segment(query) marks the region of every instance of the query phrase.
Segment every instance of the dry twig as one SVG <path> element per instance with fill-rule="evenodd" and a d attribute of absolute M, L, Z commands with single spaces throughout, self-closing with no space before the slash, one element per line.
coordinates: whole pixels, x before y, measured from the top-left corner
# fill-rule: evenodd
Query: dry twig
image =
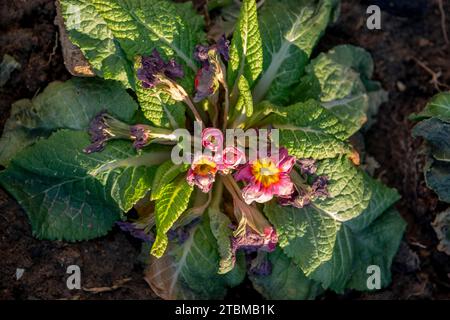
<path fill-rule="evenodd" d="M 103 287 L 83 288 L 84 291 L 96 294 L 99 293 L 108 292 L 116 290 L 122 287 L 127 283 L 133 279 L 131 278 L 126 278 L 117 281 L 110 287 Z"/>
<path fill-rule="evenodd" d="M 446 20 L 446 15 L 445 13 L 443 0 L 438 0 L 438 4 L 441 16 L 441 24 L 443 35 L 446 45 L 449 45 L 450 43 L 447 31 Z"/>
<path fill-rule="evenodd" d="M 421 67 L 421 68 L 432 76 L 432 78 L 430 81 L 438 91 L 441 91 L 441 87 L 448 89 L 450 89 L 450 86 L 446 84 L 439 81 L 439 79 L 442 75 L 440 71 L 439 72 L 435 72 L 424 63 L 418 59 L 414 57 L 411 58 Z"/>

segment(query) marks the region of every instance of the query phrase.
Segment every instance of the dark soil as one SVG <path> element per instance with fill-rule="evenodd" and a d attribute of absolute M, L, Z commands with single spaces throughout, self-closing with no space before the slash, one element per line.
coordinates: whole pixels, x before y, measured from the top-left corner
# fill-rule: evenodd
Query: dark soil
<path fill-rule="evenodd" d="M 421 140 L 411 138 L 412 123 L 407 119 L 410 113 L 421 110 L 438 89 L 446 90 L 429 81 L 433 78 L 430 70 L 438 74 L 440 83 L 450 85 L 450 46 L 445 47 L 437 1 L 429 1 L 429 10 L 408 11 L 408 17 L 402 17 L 401 11 L 383 12 L 382 30 L 370 31 L 365 26 L 367 4 L 344 0 L 341 17 L 336 25 L 331 27 L 321 42 L 320 49 L 325 50 L 339 44 L 348 43 L 364 47 L 372 53 L 375 63 L 375 76 L 390 94 L 390 101 L 381 107 L 376 124 L 365 134 L 366 150 L 381 166 L 374 173 L 387 184 L 398 189 L 403 198 L 396 206 L 408 224 L 407 233 L 393 267 L 393 282 L 389 288 L 373 294 L 349 293 L 343 296 L 325 294 L 326 299 L 450 299 L 450 257 L 436 250 L 437 240 L 430 224 L 437 213 L 446 208 L 425 185 L 422 172 L 425 156 Z M 98 240 L 73 244 L 34 240 L 25 214 L 15 201 L 0 188 L 0 299 L 149 299 L 156 298 L 142 278 L 142 269 L 136 261 L 140 244 L 117 230 Z M 55 12 L 53 0 L 0 1 L 0 58 L 7 52 L 23 65 L 21 69 L 14 72 L 6 85 L 0 89 L 0 129 L 9 116 L 11 103 L 21 98 L 31 98 L 44 89 L 49 82 L 56 80 L 67 80 L 70 76 L 65 69 L 57 36 L 57 29 L 53 23 Z M 80 265 L 82 272 L 82 286 L 87 288 L 112 286 L 125 279 L 132 279 L 112 291 L 93 293 L 82 290 L 68 290 L 66 286 L 66 268 L 73 264 Z M 229 298 L 259 297 L 247 283 L 230 291 Z M 450 32 L 450 2 L 444 0 L 447 16 L 447 28 Z M 26 269 L 21 279 L 16 281 L 16 268 Z M 427 65 L 429 71 L 419 64 Z"/>

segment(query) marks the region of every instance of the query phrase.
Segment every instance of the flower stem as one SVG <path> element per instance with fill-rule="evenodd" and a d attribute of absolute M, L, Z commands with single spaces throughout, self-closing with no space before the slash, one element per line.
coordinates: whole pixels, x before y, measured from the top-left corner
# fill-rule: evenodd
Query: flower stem
<path fill-rule="evenodd" d="M 227 127 L 228 117 L 229 108 L 230 104 L 229 97 L 229 90 L 226 81 L 223 81 L 222 85 L 223 85 L 225 93 L 225 104 L 223 118 L 223 131 L 225 131 Z"/>
<path fill-rule="evenodd" d="M 184 100 L 184 101 L 188 106 L 192 112 L 194 116 L 196 121 L 201 123 L 202 125 L 204 124 L 202 119 L 196 108 L 191 100 L 187 95 L 185 99 Z"/>
<path fill-rule="evenodd" d="M 222 202 L 223 197 L 223 193 L 224 185 L 221 177 L 219 176 L 216 181 L 213 191 L 213 195 L 212 199 L 210 203 L 210 208 L 217 209 L 218 211 L 220 207 L 220 203 Z"/>

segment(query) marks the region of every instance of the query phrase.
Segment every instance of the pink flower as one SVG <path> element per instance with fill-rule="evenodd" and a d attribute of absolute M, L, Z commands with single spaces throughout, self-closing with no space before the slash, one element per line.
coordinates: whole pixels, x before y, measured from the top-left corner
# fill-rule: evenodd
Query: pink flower
<path fill-rule="evenodd" d="M 222 173 L 227 174 L 232 170 L 237 168 L 241 163 L 245 157 L 245 156 L 244 152 L 239 149 L 235 147 L 226 147 L 221 154 L 220 165 L 219 167 Z"/>
<path fill-rule="evenodd" d="M 242 192 L 242 195 L 246 203 L 250 204 L 254 201 L 261 203 L 269 201 L 275 196 L 286 197 L 294 192 L 294 185 L 291 180 L 289 174 L 296 160 L 294 156 L 289 156 L 287 150 L 284 148 L 280 148 L 279 153 L 263 158 L 259 158 L 247 164 L 234 176 L 237 181 L 243 181 L 247 183 Z"/>
<path fill-rule="evenodd" d="M 203 147 L 210 150 L 214 152 L 221 151 L 222 151 L 223 147 L 223 136 L 222 131 L 216 128 L 205 128 L 202 132 L 202 143 Z"/>
<path fill-rule="evenodd" d="M 215 176 L 218 170 L 218 166 L 214 160 L 211 156 L 200 155 L 195 158 L 188 172 L 187 177 L 187 182 L 192 186 L 197 186 L 201 191 L 205 193 L 209 192 L 215 179 Z"/>

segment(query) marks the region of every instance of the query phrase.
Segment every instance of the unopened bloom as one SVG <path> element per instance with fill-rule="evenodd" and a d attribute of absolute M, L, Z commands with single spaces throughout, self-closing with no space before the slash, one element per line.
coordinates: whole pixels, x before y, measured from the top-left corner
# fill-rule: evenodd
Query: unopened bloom
<path fill-rule="evenodd" d="M 228 174 L 231 170 L 235 169 L 244 161 L 245 157 L 245 155 L 243 151 L 242 151 L 238 148 L 231 146 L 233 147 L 227 147 L 223 150 L 219 167 L 221 171 L 221 173 L 226 174 Z"/>
<path fill-rule="evenodd" d="M 243 190 L 242 196 L 248 205 L 254 201 L 261 203 L 267 202 L 275 196 L 285 197 L 291 195 L 294 191 L 294 185 L 291 180 L 289 174 L 295 162 L 295 158 L 293 156 L 289 156 L 287 150 L 283 148 L 279 150 L 279 154 L 269 156 L 265 158 L 259 158 L 245 165 L 235 176 L 237 181 L 243 181 L 247 183 Z"/>
<path fill-rule="evenodd" d="M 205 128 L 202 133 L 202 146 L 209 151 L 211 151 L 215 154 L 197 154 L 194 158 L 193 162 L 187 176 L 187 180 L 190 185 L 194 185 L 200 188 L 201 191 L 205 192 L 209 192 L 214 181 L 217 173 L 226 175 L 232 170 L 238 167 L 239 165 L 245 157 L 244 153 L 236 147 L 227 147 L 223 150 L 223 136 L 221 130 L 214 128 Z"/>
<path fill-rule="evenodd" d="M 141 81 L 144 88 L 153 88 L 161 82 L 163 76 L 173 80 L 184 77 L 184 73 L 181 66 L 173 59 L 166 62 L 162 59 L 158 51 L 155 48 L 150 56 L 142 56 L 141 61 L 142 66 L 138 69 L 137 74 L 138 79 Z"/>
<path fill-rule="evenodd" d="M 215 176 L 218 170 L 218 166 L 214 160 L 212 156 L 200 155 L 195 157 L 190 169 L 189 170 L 187 176 L 187 182 L 192 186 L 197 186 L 201 191 L 206 193 L 209 192 L 215 180 Z"/>
<path fill-rule="evenodd" d="M 223 135 L 221 130 L 216 128 L 205 128 L 202 132 L 202 143 L 203 147 L 214 152 L 223 150 Z"/>

